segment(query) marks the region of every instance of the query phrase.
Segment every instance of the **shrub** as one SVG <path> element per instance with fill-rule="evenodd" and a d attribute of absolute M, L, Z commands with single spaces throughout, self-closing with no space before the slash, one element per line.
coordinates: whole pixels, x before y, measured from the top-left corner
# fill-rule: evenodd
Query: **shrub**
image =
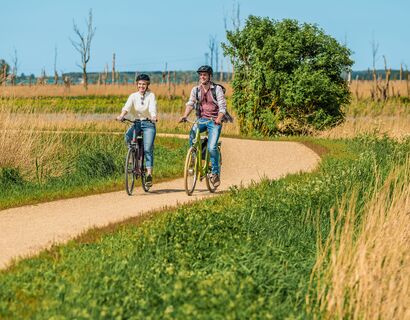
<path fill-rule="evenodd" d="M 339 44 L 336 40 L 315 25 L 307 24 L 300 24 L 296 21 L 287 19 L 279 22 L 250 15 L 243 30 L 228 31 L 227 36 L 229 44 L 223 44 L 225 54 L 229 55 L 234 63 L 235 73 L 233 84 L 233 106 L 238 115 L 241 131 L 245 134 L 267 135 L 290 134 L 304 134 L 309 133 L 313 130 L 321 130 L 337 124 L 343 120 L 341 106 L 349 102 L 350 95 L 348 87 L 342 77 L 343 73 L 348 71 L 353 62 L 349 57 L 351 52 L 348 48 Z"/>

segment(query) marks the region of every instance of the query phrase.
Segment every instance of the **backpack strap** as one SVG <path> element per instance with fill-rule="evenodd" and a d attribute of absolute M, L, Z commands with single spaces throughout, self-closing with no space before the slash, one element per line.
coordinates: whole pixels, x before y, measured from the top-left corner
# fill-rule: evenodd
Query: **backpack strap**
<path fill-rule="evenodd" d="M 213 87 L 211 89 L 212 95 L 215 101 L 217 101 L 217 99 L 216 90 L 217 86 L 221 87 L 222 90 L 225 95 L 226 90 L 224 86 L 220 84 L 214 83 L 212 82 Z"/>

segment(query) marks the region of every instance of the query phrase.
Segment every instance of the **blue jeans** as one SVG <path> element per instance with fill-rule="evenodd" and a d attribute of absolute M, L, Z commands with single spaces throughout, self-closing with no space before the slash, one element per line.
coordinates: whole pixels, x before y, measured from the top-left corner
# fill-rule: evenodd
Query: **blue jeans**
<path fill-rule="evenodd" d="M 132 126 L 128 129 L 125 135 L 125 140 L 127 144 L 131 143 L 133 135 L 133 128 L 135 127 L 137 136 L 142 130 L 143 134 L 144 154 L 146 168 L 152 168 L 154 164 L 154 157 L 153 153 L 154 147 L 154 141 L 156 134 L 156 128 L 155 124 L 149 121 L 144 120 L 139 122 Z"/>
<path fill-rule="evenodd" d="M 208 142 L 207 147 L 210 154 L 211 163 L 212 167 L 212 174 L 220 174 L 219 159 L 219 153 L 217 149 L 218 140 L 221 133 L 222 125 L 217 125 L 211 120 L 204 118 L 200 118 L 199 121 L 200 123 L 193 126 L 190 132 L 189 142 L 191 147 L 196 135 L 196 127 L 198 124 L 200 132 L 208 131 Z"/>

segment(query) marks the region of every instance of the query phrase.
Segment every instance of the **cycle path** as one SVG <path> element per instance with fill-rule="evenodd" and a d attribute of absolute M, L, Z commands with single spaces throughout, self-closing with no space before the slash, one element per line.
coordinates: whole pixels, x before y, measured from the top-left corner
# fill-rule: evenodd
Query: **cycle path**
<path fill-rule="evenodd" d="M 226 138 L 221 138 L 223 159 L 221 184 L 216 193 L 212 195 L 206 189 L 205 181 L 199 182 L 193 195 L 187 196 L 184 189 L 183 179 L 178 179 L 166 182 L 155 184 L 149 193 L 144 193 L 139 185 L 135 190 L 133 196 L 128 196 L 125 191 L 113 192 L 50 202 L 8 209 L 0 211 L 0 268 L 5 268 L 12 260 L 34 255 L 52 245 L 66 242 L 93 227 L 101 227 L 149 212 L 217 195 L 235 185 L 248 185 L 253 181 L 258 182 L 262 178 L 276 179 L 287 174 L 314 170 L 321 158 L 308 147 L 296 142 L 283 142 L 261 141 Z"/>

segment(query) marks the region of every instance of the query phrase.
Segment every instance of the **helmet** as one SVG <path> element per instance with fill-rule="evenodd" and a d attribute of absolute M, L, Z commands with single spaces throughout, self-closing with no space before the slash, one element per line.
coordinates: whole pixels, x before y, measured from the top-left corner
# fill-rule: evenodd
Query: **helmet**
<path fill-rule="evenodd" d="M 197 71 L 197 73 L 205 72 L 211 75 L 213 74 L 213 70 L 211 66 L 207 65 L 202 65 L 204 66 L 199 67 Z"/>
<path fill-rule="evenodd" d="M 136 82 L 143 80 L 143 81 L 147 81 L 149 84 L 150 80 L 150 77 L 146 74 L 139 74 L 136 79 Z"/>

